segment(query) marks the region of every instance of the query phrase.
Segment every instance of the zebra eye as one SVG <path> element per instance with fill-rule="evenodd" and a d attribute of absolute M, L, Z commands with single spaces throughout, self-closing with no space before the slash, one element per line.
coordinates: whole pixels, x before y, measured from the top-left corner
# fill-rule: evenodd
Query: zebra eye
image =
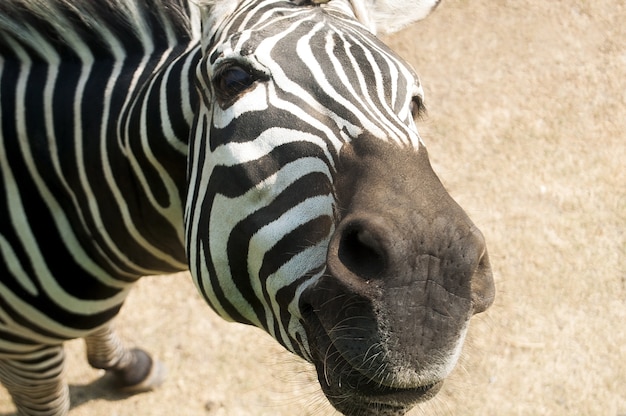
<path fill-rule="evenodd" d="M 240 66 L 233 64 L 234 65 L 229 65 L 218 71 L 213 81 L 215 88 L 218 100 L 224 104 L 229 103 L 251 87 L 260 78 L 251 71 L 247 70 Z"/>
<path fill-rule="evenodd" d="M 427 111 L 425 105 L 424 105 L 422 97 L 418 95 L 417 95 L 412 98 L 410 106 L 411 106 L 411 112 L 414 119 L 416 119 L 421 118 L 425 116 Z"/>

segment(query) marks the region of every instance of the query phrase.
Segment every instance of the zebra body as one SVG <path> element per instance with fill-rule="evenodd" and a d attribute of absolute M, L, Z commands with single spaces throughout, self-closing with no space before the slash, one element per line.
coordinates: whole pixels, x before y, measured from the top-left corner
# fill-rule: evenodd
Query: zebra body
<path fill-rule="evenodd" d="M 448 291 L 464 301 L 442 322 L 420 312 L 413 318 L 428 321 L 446 333 L 415 353 L 384 345 L 381 337 L 401 346 L 414 343 L 403 335 L 398 322 L 373 312 L 388 309 L 387 298 L 397 284 L 381 284 L 396 257 L 383 243 L 382 229 L 383 207 L 365 214 L 360 202 L 368 188 L 359 177 L 369 177 L 374 189 L 407 188 L 402 193 L 416 193 L 411 181 L 428 183 L 426 199 L 445 192 L 431 171 L 413 119 L 423 100 L 417 75 L 373 35 L 377 28 L 392 24 L 391 11 L 402 2 L 333 0 L 326 2 L 259 0 L 189 2 L 182 0 L 49 1 L 13 0 L 0 4 L 0 376 L 23 414 L 63 414 L 69 408 L 67 389 L 62 380 L 63 340 L 86 337 L 90 364 L 116 373 L 122 385 L 137 389 L 150 388 L 159 380 L 159 368 L 144 351 L 125 349 L 109 326 L 138 277 L 189 269 L 202 296 L 223 318 L 262 327 L 290 351 L 316 364 L 322 387 L 334 406 L 348 414 L 401 414 L 416 401 L 431 396 L 455 363 L 470 314 L 488 307 L 493 294 L 481 237 L 455 204 L 440 196 L 458 227 L 439 224 L 422 212 L 410 221 L 433 235 L 464 242 L 450 257 L 461 258 L 457 251 L 470 250 L 472 261 L 463 265 L 463 281 Z M 377 161 L 407 165 L 401 185 L 380 182 L 361 167 L 366 159 L 377 176 L 389 176 Z M 339 299 L 359 310 L 355 326 L 331 322 L 346 313 Z M 393 266 L 393 279 L 422 269 L 422 282 L 433 271 L 419 261 L 405 273 Z M 405 299 L 410 310 L 431 298 L 431 289 L 421 289 L 415 299 Z M 419 2 L 409 20 L 421 18 L 436 2 Z M 344 345 L 342 339 L 373 342 L 367 352 Z M 369 327 L 376 328 L 372 336 L 354 335 Z M 336 356 L 326 356 L 329 347 L 337 348 Z M 382 389 L 389 399 L 375 399 Z M 373 281 L 372 291 L 359 288 Z M 406 358 L 415 365 L 405 371 Z M 427 213 L 432 205 L 419 202 Z"/>
<path fill-rule="evenodd" d="M 186 269 L 181 225 L 186 169 L 186 132 L 191 122 L 195 97 L 191 95 L 172 108 L 165 99 L 163 113 L 176 115 L 176 126 L 168 126 L 169 117 L 162 117 L 163 125 L 159 126 L 144 117 L 146 105 L 163 95 L 181 94 L 181 79 L 189 80 L 198 59 L 198 49 L 190 37 L 187 45 L 178 45 L 180 34 L 170 39 L 173 29 L 153 17 L 154 21 L 136 23 L 162 31 L 132 45 L 130 28 L 115 37 L 87 38 L 88 27 L 46 28 L 43 22 L 33 18 L 32 44 L 3 32 L 2 48 L 1 99 L 3 121 L 2 138 L 3 210 L 2 235 L 4 312 L 13 315 L 22 315 L 26 306 L 42 316 L 22 329 L 1 325 L 0 353 L 20 352 L 15 347 L 2 345 L 13 336 L 25 338 L 22 346 L 45 344 L 83 336 L 110 320 L 117 312 L 133 283 L 142 275 L 172 272 Z M 57 24 L 67 24 L 74 15 L 68 11 L 60 16 Z M 30 20 L 21 18 L 24 26 L 15 34 L 23 34 Z M 8 15 L 13 12 L 10 3 L 3 12 Z M 57 40 L 60 33 L 68 39 Z M 157 152 L 168 153 L 166 159 Z M 145 18 L 152 16 L 143 10 Z"/>

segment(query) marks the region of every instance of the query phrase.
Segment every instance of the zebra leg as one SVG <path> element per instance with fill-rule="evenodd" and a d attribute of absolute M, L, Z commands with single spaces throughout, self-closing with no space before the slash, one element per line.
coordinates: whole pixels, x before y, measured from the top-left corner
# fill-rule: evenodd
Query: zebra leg
<path fill-rule="evenodd" d="M 10 393 L 17 408 L 19 415 L 30 416 L 62 416 L 68 413 L 70 404 L 68 387 L 64 379 L 64 364 L 65 356 L 63 346 L 47 346 L 33 353 L 26 354 L 24 358 L 0 360 L 0 380 Z"/>
<path fill-rule="evenodd" d="M 118 387 L 127 393 L 137 393 L 151 390 L 162 384 L 165 374 L 164 366 L 158 361 L 152 359 L 149 354 L 140 349 L 127 349 L 112 328 L 111 323 L 95 331 L 85 338 L 88 361 L 92 367 L 105 370 L 113 376 Z"/>

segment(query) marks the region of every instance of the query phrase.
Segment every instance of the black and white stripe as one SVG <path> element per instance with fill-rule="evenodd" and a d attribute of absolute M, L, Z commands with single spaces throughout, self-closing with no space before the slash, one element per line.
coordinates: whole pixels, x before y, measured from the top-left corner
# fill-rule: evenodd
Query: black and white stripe
<path fill-rule="evenodd" d="M 421 89 L 414 73 L 355 19 L 365 11 L 356 1 L 334 0 L 326 4 L 272 0 L 207 0 L 199 6 L 185 0 L 3 0 L 0 4 L 0 375 L 24 414 L 62 414 L 68 409 L 67 389 L 62 382 L 63 340 L 91 336 L 92 359 L 117 372 L 121 362 L 134 361 L 108 328 L 136 279 L 144 275 L 169 273 L 190 268 L 194 281 L 207 301 L 223 317 L 263 328 L 290 350 L 310 360 L 309 344 L 301 323 L 299 296 L 324 273 L 327 246 L 341 207 L 337 207 L 334 182 L 341 147 L 363 134 L 413 150 L 421 147 L 410 108 L 413 99 L 421 106 Z M 253 83 L 235 94 L 221 90 L 221 81 L 234 69 L 255 77 Z M 43 384 L 32 394 L 23 389 L 34 377 Z M 377 20 L 371 15 L 363 23 Z"/>
<path fill-rule="evenodd" d="M 118 1 L 114 2 L 9 0 L 0 5 L 0 379 L 11 392 L 21 414 L 62 414 L 68 407 L 67 387 L 62 380 L 63 351 L 61 341 L 86 336 L 109 322 L 117 313 L 134 282 L 143 275 L 183 270 L 187 267 L 182 232 L 182 201 L 184 197 L 188 132 L 196 102 L 191 80 L 199 57 L 199 22 L 185 1 Z M 124 348 L 116 337 L 103 338 L 96 335 L 91 336 L 90 354 L 96 345 L 109 356 L 111 371 L 131 363 L 138 355 Z"/>
<path fill-rule="evenodd" d="M 207 300 L 223 317 L 263 328 L 289 349 L 303 356 L 309 356 L 307 340 L 300 321 L 299 295 L 325 272 L 326 249 L 338 216 L 333 184 L 340 150 L 344 144 L 364 134 L 408 148 L 416 149 L 420 146 L 409 104 L 413 97 L 421 94 L 418 80 L 411 70 L 355 20 L 345 3 L 337 2 L 318 9 L 300 8 L 286 2 L 266 1 L 244 1 L 242 7 L 204 36 L 212 41 L 204 45 L 204 59 L 199 68 L 206 106 L 201 108 L 190 146 L 190 183 L 186 212 L 187 243 L 193 278 Z M 253 73 L 259 80 L 233 102 L 216 100 L 222 94 L 215 80 L 234 67 Z"/>
<path fill-rule="evenodd" d="M 1 197 L 2 310 L 8 317 L 0 327 L 0 354 L 20 351 L 10 340 L 16 338 L 20 343 L 38 345 L 81 336 L 115 316 L 133 282 L 142 275 L 182 270 L 186 267 L 180 223 L 184 183 L 187 134 L 195 98 L 181 90 L 181 79 L 188 81 L 196 57 L 191 33 L 181 29 L 177 20 L 160 15 L 165 9 L 153 13 L 146 2 L 127 2 L 129 17 L 123 20 L 105 3 L 73 2 L 73 8 L 61 1 L 33 3 L 13 1 L 0 4 L 1 24 L 0 108 L 2 116 L 1 166 L 3 191 Z M 18 318 L 40 315 L 25 322 Z M 147 118 L 161 119 L 160 126 Z"/>

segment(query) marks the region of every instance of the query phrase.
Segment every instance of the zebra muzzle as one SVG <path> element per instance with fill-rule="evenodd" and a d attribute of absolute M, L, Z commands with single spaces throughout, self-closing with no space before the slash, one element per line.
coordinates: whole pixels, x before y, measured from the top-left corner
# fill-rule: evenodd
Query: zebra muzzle
<path fill-rule="evenodd" d="M 483 236 L 447 193 L 430 167 L 425 149 L 409 152 L 364 139 L 343 151 L 336 180 L 339 210 L 342 214 L 328 247 L 325 274 L 306 290 L 301 299 L 303 318 L 320 383 L 327 397 L 337 409 L 349 415 L 402 415 L 418 402 L 434 396 L 457 362 L 471 316 L 486 309 L 493 300 L 493 283 Z M 389 172 L 389 166 L 394 166 L 393 176 Z"/>

